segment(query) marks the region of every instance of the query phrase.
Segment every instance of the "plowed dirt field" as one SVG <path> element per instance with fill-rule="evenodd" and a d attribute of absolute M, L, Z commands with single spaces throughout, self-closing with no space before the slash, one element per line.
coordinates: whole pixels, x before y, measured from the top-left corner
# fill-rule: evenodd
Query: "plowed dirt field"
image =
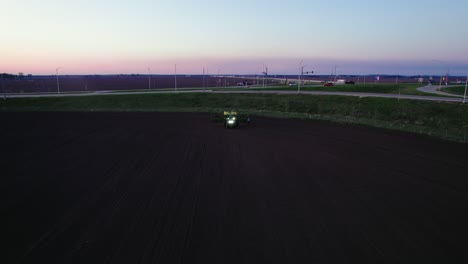
<path fill-rule="evenodd" d="M 0 221 L 1 263 L 467 263 L 468 211 L 468 153 L 466 145 L 392 131 L 304 120 L 294 120 L 254 117 L 251 125 L 227 130 L 221 124 L 212 122 L 208 114 L 174 113 L 0 113 L 1 216 Z"/>

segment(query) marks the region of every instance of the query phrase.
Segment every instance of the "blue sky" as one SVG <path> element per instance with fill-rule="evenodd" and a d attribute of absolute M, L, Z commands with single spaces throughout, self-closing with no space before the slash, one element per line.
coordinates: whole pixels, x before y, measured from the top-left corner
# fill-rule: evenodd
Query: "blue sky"
<path fill-rule="evenodd" d="M 36 74 L 51 74 L 60 65 L 67 74 L 120 73 L 146 73 L 149 66 L 154 73 L 171 73 L 176 62 L 181 73 L 200 73 L 205 66 L 211 73 L 260 73 L 263 64 L 268 65 L 271 73 L 297 73 L 301 59 L 318 74 L 328 74 L 335 65 L 339 73 L 350 74 L 384 73 L 393 74 L 435 74 L 448 69 L 454 74 L 464 75 L 468 70 L 468 29 L 467 24 L 468 1 L 455 0 L 451 1 L 426 0 L 406 1 L 346 1 L 342 0 L 328 1 L 291 1 L 262 0 L 214 1 L 208 0 L 192 1 L 182 0 L 86 1 L 31 0 L 15 1 L 0 0 L 2 11 L 0 22 L 8 30 L 2 34 L 0 44 L 0 72 L 26 72 Z"/>

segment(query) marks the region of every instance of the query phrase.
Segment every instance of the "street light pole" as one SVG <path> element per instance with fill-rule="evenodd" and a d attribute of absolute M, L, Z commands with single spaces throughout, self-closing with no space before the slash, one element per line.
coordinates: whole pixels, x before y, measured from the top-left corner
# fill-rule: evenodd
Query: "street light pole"
<path fill-rule="evenodd" d="M 313 71 L 308 71 L 304 72 L 304 68 L 308 66 L 309 65 L 302 65 L 302 61 L 301 60 L 300 67 L 300 71 L 298 87 L 298 94 L 300 93 L 300 89 L 303 75 L 306 74 L 312 74 L 315 72 Z"/>
<path fill-rule="evenodd" d="M 263 76 L 263 88 L 265 88 L 265 77 L 268 76 L 268 67 L 264 67 L 266 66 L 263 64 L 264 70 L 266 71 L 262 72 Z"/>
<path fill-rule="evenodd" d="M 177 64 L 175 64 L 175 76 L 174 74 L 175 82 L 175 91 L 177 91 Z"/>
<path fill-rule="evenodd" d="M 438 88 L 439 92 L 441 90 L 442 82 L 443 72 L 440 77 L 439 90 Z M 438 63 L 442 65 L 445 63 L 443 61 L 435 60 L 431 60 Z"/>
<path fill-rule="evenodd" d="M 2 87 L 3 89 L 3 99 L 6 100 L 6 90 L 4 78 L 3 73 L 1 76 Z"/>
<path fill-rule="evenodd" d="M 448 80 L 450 72 L 450 71 L 449 67 L 446 72 L 445 79 L 445 85 L 448 86 L 448 84 L 449 80 Z"/>
<path fill-rule="evenodd" d="M 205 92 L 205 67 L 203 67 L 203 71 L 202 82 L 203 91 Z"/>
<path fill-rule="evenodd" d="M 60 88 L 59 84 L 58 71 L 61 67 L 57 67 L 59 68 L 56 68 L 56 73 L 57 87 L 57 91 L 59 95 L 60 93 Z"/>
<path fill-rule="evenodd" d="M 441 75 L 440 78 L 439 91 L 441 90 L 442 80 L 442 76 L 444 75 Z"/>
<path fill-rule="evenodd" d="M 468 84 L 468 74 L 467 77 L 465 84 L 465 89 L 463 103 L 467 102 L 466 101 L 466 97 Z"/>
<path fill-rule="evenodd" d="M 336 84 L 337 72 L 337 67 L 339 67 L 335 65 L 334 70 L 334 81 Z"/>
<path fill-rule="evenodd" d="M 265 88 L 265 73 L 266 72 L 262 72 L 263 76 L 263 83 L 262 87 Z M 263 70 L 265 71 L 265 66 L 263 63 Z"/>
<path fill-rule="evenodd" d="M 301 80 L 301 76 L 303 72 L 303 68 L 302 64 L 303 62 L 301 59 L 299 66 L 298 84 L 298 95 L 300 92 Z"/>
<path fill-rule="evenodd" d="M 148 67 L 148 72 L 149 84 L 148 88 L 150 91 L 151 87 L 151 69 L 152 68 Z"/>

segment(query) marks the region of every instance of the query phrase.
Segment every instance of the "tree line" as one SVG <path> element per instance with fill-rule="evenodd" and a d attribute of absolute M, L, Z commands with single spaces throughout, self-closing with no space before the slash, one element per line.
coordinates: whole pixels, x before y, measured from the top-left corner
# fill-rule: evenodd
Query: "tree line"
<path fill-rule="evenodd" d="M 18 79 L 16 78 L 22 79 L 26 77 L 30 78 L 31 76 L 32 78 L 32 74 L 25 75 L 25 74 L 21 72 L 16 75 L 7 73 L 0 73 L 0 77 L 4 79 Z"/>

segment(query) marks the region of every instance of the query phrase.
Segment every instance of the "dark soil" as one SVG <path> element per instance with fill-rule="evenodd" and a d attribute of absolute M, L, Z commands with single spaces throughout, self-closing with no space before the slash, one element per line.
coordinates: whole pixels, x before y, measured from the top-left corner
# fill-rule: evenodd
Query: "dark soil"
<path fill-rule="evenodd" d="M 173 75 L 153 75 L 150 81 L 148 75 L 91 75 L 87 76 L 73 75 L 59 75 L 59 84 L 60 92 L 81 92 L 118 90 L 138 90 L 175 88 L 175 79 Z M 33 93 L 42 92 L 57 93 L 58 91 L 56 76 L 35 76 L 12 79 L 5 79 L 5 88 L 7 93 Z M 236 77 L 237 78 L 195 75 L 177 75 L 177 87 L 180 88 L 224 87 L 235 86 L 240 82 L 246 81 L 249 85 L 259 84 L 263 84 L 263 79 L 248 78 Z M 328 76 L 315 76 L 313 77 L 303 77 L 309 80 L 334 80 Z M 395 78 L 383 77 L 378 83 L 395 83 Z M 398 83 L 415 83 L 415 80 L 410 78 L 400 78 Z M 264 85 L 278 84 L 279 80 L 273 80 L 267 78 Z M 348 79 L 353 80 L 357 83 L 363 83 L 364 77 L 354 77 Z M 296 81 L 297 76 L 285 77 L 290 81 Z M 367 77 L 367 84 L 374 83 L 373 78 Z M 0 80 L 0 92 L 4 91 Z M 276 76 L 280 79 L 284 76 Z"/>
<path fill-rule="evenodd" d="M 174 76 L 153 76 L 150 81 L 147 76 L 59 76 L 59 82 L 60 92 L 79 92 L 119 90 L 145 90 L 150 89 L 175 88 L 175 80 Z M 49 76 L 47 77 L 36 77 L 20 79 L 6 79 L 5 84 L 6 92 L 11 93 L 23 93 L 46 92 L 54 93 L 58 92 L 57 81 L 56 76 Z M 177 88 L 192 88 L 213 87 L 236 86 L 237 83 L 246 79 L 240 78 L 204 77 L 202 76 L 177 76 Z M 271 79 L 265 83 L 271 84 Z"/>
<path fill-rule="evenodd" d="M 466 145 L 442 141 L 399 132 L 314 121 L 261 118 L 253 118 L 252 124 L 235 129 L 224 129 L 221 123 L 212 123 L 208 114 L 173 113 L 0 113 L 1 218 L 0 223 L 1 263 L 467 263 L 468 153 Z"/>

